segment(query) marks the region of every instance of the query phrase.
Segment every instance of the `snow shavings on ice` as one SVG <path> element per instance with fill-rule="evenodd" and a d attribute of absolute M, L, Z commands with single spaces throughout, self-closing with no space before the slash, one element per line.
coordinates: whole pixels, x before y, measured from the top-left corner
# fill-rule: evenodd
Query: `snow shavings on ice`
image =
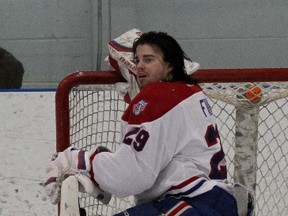
<path fill-rule="evenodd" d="M 45 168 L 55 150 L 55 92 L 0 92 L 0 179 L 0 216 L 46 216 L 57 215 L 57 207 L 51 204 L 46 194 L 42 185 L 45 178 Z"/>

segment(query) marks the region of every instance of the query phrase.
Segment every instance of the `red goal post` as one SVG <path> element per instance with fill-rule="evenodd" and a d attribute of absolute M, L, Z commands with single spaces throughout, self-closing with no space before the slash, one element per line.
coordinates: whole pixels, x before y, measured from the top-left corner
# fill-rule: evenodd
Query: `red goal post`
<path fill-rule="evenodd" d="M 253 192 L 256 211 L 256 215 L 285 215 L 288 211 L 288 191 L 287 187 L 288 171 L 288 68 L 248 68 L 246 69 L 203 69 L 193 73 L 193 78 L 197 80 L 209 98 L 213 108 L 222 140 L 224 150 L 227 156 L 229 181 L 241 183 L 249 188 Z M 78 71 L 67 76 L 60 83 L 56 92 L 56 151 L 62 151 L 70 145 L 74 145 L 88 150 L 93 145 L 105 145 L 115 151 L 115 143 L 120 139 L 119 120 L 126 105 L 115 90 L 115 83 L 125 82 L 120 73 L 113 71 Z M 130 198 L 128 202 L 115 198 L 106 206 L 82 194 L 80 204 L 85 208 L 89 215 L 110 215 L 133 205 Z M 247 99 L 248 94 L 253 98 Z M 255 86 L 259 91 L 255 92 Z"/>

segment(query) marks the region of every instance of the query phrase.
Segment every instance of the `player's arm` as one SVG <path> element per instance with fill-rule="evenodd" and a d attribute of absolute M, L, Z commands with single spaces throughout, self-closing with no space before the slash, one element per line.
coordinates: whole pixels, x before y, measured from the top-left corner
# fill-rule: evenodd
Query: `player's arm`
<path fill-rule="evenodd" d="M 169 130 L 168 128 L 170 124 L 166 124 L 162 119 L 158 119 L 150 122 L 141 122 L 138 124 L 128 122 L 124 122 L 123 138 L 115 153 L 111 154 L 100 154 L 93 160 L 94 178 L 102 189 L 117 196 L 122 197 L 138 194 L 150 188 L 155 182 L 161 171 L 170 161 L 175 147 L 171 147 L 167 141 L 169 138 L 168 134 Z M 166 119 L 164 121 L 169 121 L 173 118 Z"/>
<path fill-rule="evenodd" d="M 116 152 L 112 154 L 99 154 L 93 161 L 94 178 L 102 189 L 117 196 L 124 197 L 130 195 L 138 194 L 150 188 L 155 182 L 161 171 L 169 162 L 174 154 L 175 146 L 178 137 L 171 134 L 170 127 L 176 124 L 173 112 L 168 115 L 162 116 L 165 112 L 167 115 L 167 109 L 159 109 L 158 103 L 161 103 L 159 97 L 151 99 L 151 94 L 147 94 L 142 90 L 139 95 L 130 103 L 122 118 L 122 132 L 123 138 Z M 147 95 L 150 100 L 149 102 L 143 94 Z"/>

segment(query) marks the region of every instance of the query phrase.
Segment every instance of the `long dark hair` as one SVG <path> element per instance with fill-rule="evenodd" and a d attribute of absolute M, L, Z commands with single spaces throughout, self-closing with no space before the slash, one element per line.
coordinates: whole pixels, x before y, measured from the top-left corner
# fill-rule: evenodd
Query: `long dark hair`
<path fill-rule="evenodd" d="M 141 45 L 147 44 L 153 47 L 153 46 L 157 48 L 162 52 L 165 63 L 166 61 L 172 68 L 172 72 L 171 70 L 172 76 L 171 81 L 184 81 L 187 83 L 195 83 L 195 82 L 187 73 L 185 69 L 184 60 L 184 59 L 189 60 L 191 61 L 182 49 L 178 42 L 171 36 L 164 32 L 158 32 L 152 31 L 150 32 L 144 33 L 137 39 L 135 41 L 132 48 L 133 50 L 134 56 L 137 48 L 140 44 Z"/>

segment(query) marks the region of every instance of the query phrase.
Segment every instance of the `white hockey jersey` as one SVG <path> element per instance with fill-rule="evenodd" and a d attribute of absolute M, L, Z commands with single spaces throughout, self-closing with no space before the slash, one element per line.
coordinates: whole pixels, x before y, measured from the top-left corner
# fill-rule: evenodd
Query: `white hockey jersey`
<path fill-rule="evenodd" d="M 192 197 L 210 190 L 217 185 L 229 191 L 231 186 L 226 183 L 227 172 L 226 163 L 213 113 L 205 95 L 199 85 L 189 85 L 182 82 L 159 82 L 149 84 L 134 98 L 122 117 L 122 132 L 123 138 L 116 152 L 112 153 L 105 152 L 96 155 L 92 162 L 94 178 L 103 190 L 120 197 L 135 195 L 136 203 L 140 203 L 170 196 L 183 196 Z"/>

